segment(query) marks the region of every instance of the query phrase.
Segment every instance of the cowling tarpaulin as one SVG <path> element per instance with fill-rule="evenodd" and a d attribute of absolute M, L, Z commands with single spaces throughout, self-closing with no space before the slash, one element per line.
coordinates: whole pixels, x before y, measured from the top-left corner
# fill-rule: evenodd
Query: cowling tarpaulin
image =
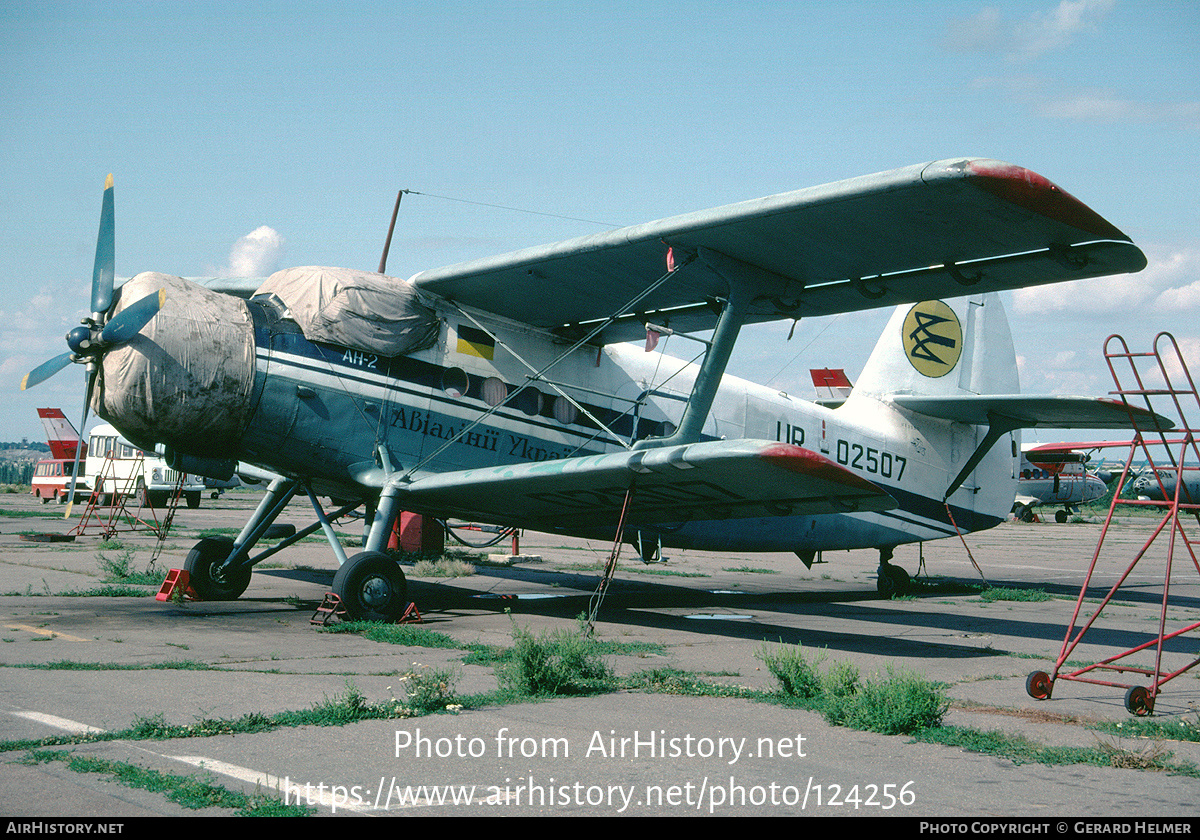
<path fill-rule="evenodd" d="M 423 303 L 419 292 L 405 280 L 352 269 L 320 267 L 298 267 L 279 271 L 269 277 L 254 296 L 273 295 L 284 304 L 306 338 L 311 341 L 334 344 L 390 357 L 399 356 L 431 346 L 437 341 L 440 325 L 435 312 Z"/>
<path fill-rule="evenodd" d="M 114 313 L 152 293 L 165 289 L 164 305 L 135 338 L 105 352 L 93 398 L 94 411 L 114 424 L 128 440 L 145 449 L 160 442 L 188 454 L 222 456 L 240 437 L 248 421 L 254 377 L 255 349 L 252 318 L 245 300 L 209 290 L 185 279 L 148 271 L 136 276 L 120 287 Z"/>

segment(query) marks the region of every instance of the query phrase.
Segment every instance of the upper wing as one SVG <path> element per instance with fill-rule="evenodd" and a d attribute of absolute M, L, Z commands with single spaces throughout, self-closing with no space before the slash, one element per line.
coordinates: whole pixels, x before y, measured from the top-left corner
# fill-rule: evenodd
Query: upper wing
<path fill-rule="evenodd" d="M 401 507 L 410 510 L 549 531 L 610 530 L 616 527 L 628 490 L 633 489 L 626 517 L 627 525 L 703 520 L 891 509 L 898 504 L 887 492 L 818 454 L 789 444 L 757 440 L 721 441 L 434 474 L 401 486 Z"/>
<path fill-rule="evenodd" d="M 1140 270 L 1147 260 L 1124 234 L 1072 196 L 1029 170 L 991 160 L 951 160 L 920 165 L 736 204 L 419 273 L 410 279 L 420 288 L 468 306 L 574 336 L 615 313 L 664 273 L 668 246 L 677 262 L 707 250 L 740 262 L 758 279 L 750 322 L 813 316 L 989 291 Z M 598 344 L 642 336 L 644 320 L 684 330 L 711 329 L 717 313 L 710 301 L 728 295 L 727 281 L 696 259 L 596 338 Z"/>
<path fill-rule="evenodd" d="M 925 415 L 954 421 L 979 425 L 993 425 L 997 419 L 1011 428 L 1049 428 L 1136 429 L 1144 431 L 1161 431 L 1173 428 L 1173 422 L 1165 416 L 1116 400 L 1095 397 L 1018 395 L 918 396 L 898 395 L 889 398 L 898 406 Z"/>

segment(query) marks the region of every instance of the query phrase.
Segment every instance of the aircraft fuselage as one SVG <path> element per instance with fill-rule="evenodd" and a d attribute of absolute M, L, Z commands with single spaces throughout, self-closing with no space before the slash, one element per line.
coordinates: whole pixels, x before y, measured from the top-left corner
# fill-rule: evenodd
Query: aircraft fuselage
<path fill-rule="evenodd" d="M 313 489 L 338 499 L 367 495 L 386 458 L 388 470 L 422 474 L 534 462 L 619 451 L 638 440 L 670 434 L 679 420 L 697 372 L 694 364 L 626 344 L 574 349 L 538 382 L 528 379 L 566 349 L 539 331 L 474 315 L 471 320 L 445 313 L 437 345 L 407 356 L 388 358 L 343 347 L 312 343 L 274 306 L 252 300 L 256 352 L 252 417 L 233 457 L 282 473 L 314 476 Z M 696 519 L 640 528 L 670 546 L 716 550 L 811 551 L 896 545 L 990 527 L 1003 521 L 1012 504 L 1015 466 L 1010 451 L 991 453 L 976 473 L 995 477 L 967 483 L 950 497 L 953 525 L 940 495 L 978 442 L 977 427 L 908 414 L 883 400 L 862 396 L 834 410 L 732 376 L 724 376 L 703 431 L 701 440 L 749 438 L 787 442 L 817 452 L 890 492 L 900 505 L 882 513 Z M 576 535 L 612 537 L 611 533 L 585 529 Z"/>

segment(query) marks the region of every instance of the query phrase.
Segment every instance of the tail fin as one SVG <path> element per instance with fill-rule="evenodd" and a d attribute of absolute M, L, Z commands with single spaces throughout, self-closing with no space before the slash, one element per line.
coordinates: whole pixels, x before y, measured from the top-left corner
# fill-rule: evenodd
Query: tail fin
<path fill-rule="evenodd" d="M 897 307 L 854 387 L 852 397 L 908 394 L 944 396 L 970 394 L 1016 394 L 1020 391 L 1013 342 L 1007 318 L 998 295 L 991 293 L 950 302 L 930 301 Z"/>
<path fill-rule="evenodd" d="M 59 459 L 74 460 L 77 447 L 81 445 L 80 435 L 60 409 L 54 408 L 39 408 L 37 410 L 47 434 L 47 441 L 51 449 L 52 457 Z M 82 444 L 85 452 L 87 444 Z"/>

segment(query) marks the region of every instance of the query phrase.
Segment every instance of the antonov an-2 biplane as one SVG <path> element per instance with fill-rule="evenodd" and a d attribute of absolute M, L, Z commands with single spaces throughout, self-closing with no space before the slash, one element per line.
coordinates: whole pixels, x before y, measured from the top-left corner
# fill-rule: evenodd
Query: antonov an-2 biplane
<path fill-rule="evenodd" d="M 1142 270 L 1147 260 L 1127 236 L 1086 206 L 1034 172 L 992 160 L 956 159 L 918 165 L 418 273 L 406 281 L 370 271 L 295 267 L 252 285 L 224 279 L 201 284 L 156 273 L 136 274 L 114 293 L 112 185 L 105 185 L 90 318 L 67 336 L 70 351 L 29 373 L 24 388 L 75 362 L 85 365 L 87 403 L 136 446 L 163 451 L 177 469 L 220 478 L 237 472 L 271 480 L 262 502 L 237 539 L 203 538 L 185 560 L 193 588 L 204 599 L 236 599 L 247 588 L 253 565 L 278 547 L 251 552 L 282 509 L 298 492 L 310 496 L 319 521 L 295 537 L 324 528 L 340 564 L 333 587 L 353 617 L 391 619 L 407 606 L 405 576 L 384 549 L 399 511 L 649 545 L 713 550 L 792 551 L 807 565 L 822 550 L 872 548 L 880 552 L 879 588 L 887 593 L 905 585 L 909 576 L 890 562 L 895 546 L 988 528 L 1004 520 L 1013 504 L 1022 427 L 1134 427 L 1152 416 L 1104 398 L 1020 396 L 1013 345 L 998 290 Z M 890 306 L 898 306 L 846 403 L 832 410 L 723 373 L 740 330 L 749 324 Z M 660 333 L 712 332 L 692 364 L 627 343 L 645 336 L 649 325 Z M 347 559 L 328 522 L 363 505 L 368 526 L 363 551 Z"/>

